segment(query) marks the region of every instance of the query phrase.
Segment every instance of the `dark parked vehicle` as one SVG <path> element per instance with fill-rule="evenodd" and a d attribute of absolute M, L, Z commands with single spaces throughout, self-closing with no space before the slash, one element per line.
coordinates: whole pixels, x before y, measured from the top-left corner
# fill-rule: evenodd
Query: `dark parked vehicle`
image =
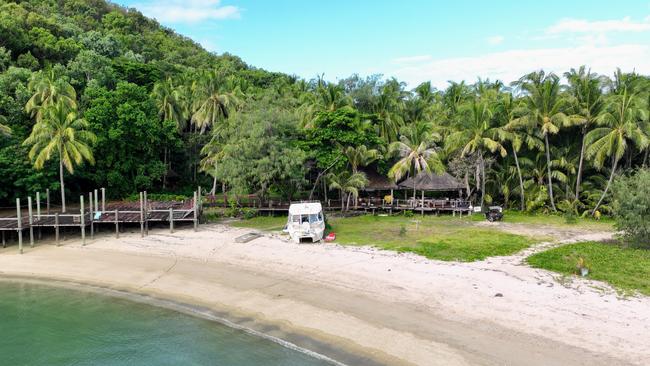
<path fill-rule="evenodd" d="M 500 221 L 502 220 L 503 216 L 503 211 L 502 207 L 498 206 L 490 206 L 485 214 L 487 220 L 491 222 Z"/>

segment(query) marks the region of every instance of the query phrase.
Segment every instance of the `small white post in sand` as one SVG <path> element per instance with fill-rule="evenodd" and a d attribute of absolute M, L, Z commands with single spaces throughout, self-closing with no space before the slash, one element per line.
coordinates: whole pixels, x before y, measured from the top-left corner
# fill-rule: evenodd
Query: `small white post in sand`
<path fill-rule="evenodd" d="M 170 233 L 172 233 L 174 232 L 174 228 L 173 211 L 173 207 L 170 207 L 169 210 L 169 219 L 170 225 L 169 223 Z"/>
<path fill-rule="evenodd" d="M 194 216 L 193 220 L 194 226 L 194 231 L 197 231 L 198 229 L 198 206 L 197 197 L 197 193 L 195 190 L 194 195 Z"/>
<path fill-rule="evenodd" d="M 89 208 L 90 216 L 89 214 L 90 231 L 91 239 L 95 238 L 94 237 L 94 212 L 93 208 L 97 209 L 96 208 L 93 204 L 93 196 L 92 192 L 89 192 Z"/>
<path fill-rule="evenodd" d="M 143 192 L 140 192 L 139 196 L 140 202 L 140 225 L 141 237 L 144 237 L 144 211 Z"/>

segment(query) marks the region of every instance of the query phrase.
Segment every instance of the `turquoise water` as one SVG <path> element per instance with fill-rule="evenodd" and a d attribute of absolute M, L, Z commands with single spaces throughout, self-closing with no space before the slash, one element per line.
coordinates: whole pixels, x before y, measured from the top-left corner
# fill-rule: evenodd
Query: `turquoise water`
<path fill-rule="evenodd" d="M 284 347 L 276 343 L 221 324 L 155 306 L 91 292 L 32 284 L 0 283 L 0 365 L 76 365 L 204 365 L 237 366 L 245 365 L 322 366 L 331 364 L 301 352 Z"/>

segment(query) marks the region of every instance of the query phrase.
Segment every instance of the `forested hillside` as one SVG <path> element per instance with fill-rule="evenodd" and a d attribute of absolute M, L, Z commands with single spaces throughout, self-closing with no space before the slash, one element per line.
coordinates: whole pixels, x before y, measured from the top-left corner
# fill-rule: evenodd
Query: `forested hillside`
<path fill-rule="evenodd" d="M 612 70 L 611 76 L 598 75 L 579 65 L 562 75 L 534 71 L 511 85 L 481 79 L 474 83 L 453 82 L 443 91 L 424 83 L 411 90 L 399 80 L 355 76 L 331 84 L 319 78 L 309 81 L 252 68 L 233 55 L 212 55 L 193 42 L 137 13 L 99 0 L 0 2 L 0 111 L 4 136 L 0 136 L 0 203 L 47 188 L 58 189 L 63 181 L 68 197 L 103 185 L 114 198 L 141 191 L 178 193 L 191 192 L 198 183 L 215 191 L 292 198 L 308 195 L 318 176 L 322 176 L 328 187 L 354 197 L 368 181 L 359 168 L 366 166 L 397 181 L 422 170 L 448 171 L 464 183 L 476 204 L 495 202 L 526 210 L 593 212 L 599 206 L 608 213 L 610 183 L 615 176 L 648 164 L 650 129 L 650 78 Z"/>

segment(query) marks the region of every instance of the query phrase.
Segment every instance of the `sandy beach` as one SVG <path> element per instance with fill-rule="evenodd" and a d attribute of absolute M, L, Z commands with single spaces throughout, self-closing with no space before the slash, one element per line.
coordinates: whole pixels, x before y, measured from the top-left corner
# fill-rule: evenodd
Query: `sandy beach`
<path fill-rule="evenodd" d="M 0 249 L 0 275 L 5 278 L 24 277 L 74 282 L 146 295 L 196 306 L 224 317 L 240 325 L 264 332 L 350 365 L 650 365 L 650 297 L 622 297 L 604 284 L 581 279 L 560 279 L 557 274 L 528 267 L 522 262 L 526 255 L 541 248 L 533 248 L 516 255 L 469 263 L 440 262 L 409 254 L 402 254 L 365 247 L 344 247 L 332 244 L 293 244 L 278 236 L 268 235 L 245 244 L 235 243 L 235 238 L 251 231 L 222 225 L 202 225 L 198 232 L 183 228 L 172 234 L 162 229 L 153 230 L 143 239 L 138 232 L 122 233 L 118 240 L 105 231 L 83 246 L 75 237 L 58 247 L 46 242 L 19 255 L 16 246 Z M 569 240 L 602 238 L 603 233 L 584 233 Z"/>

